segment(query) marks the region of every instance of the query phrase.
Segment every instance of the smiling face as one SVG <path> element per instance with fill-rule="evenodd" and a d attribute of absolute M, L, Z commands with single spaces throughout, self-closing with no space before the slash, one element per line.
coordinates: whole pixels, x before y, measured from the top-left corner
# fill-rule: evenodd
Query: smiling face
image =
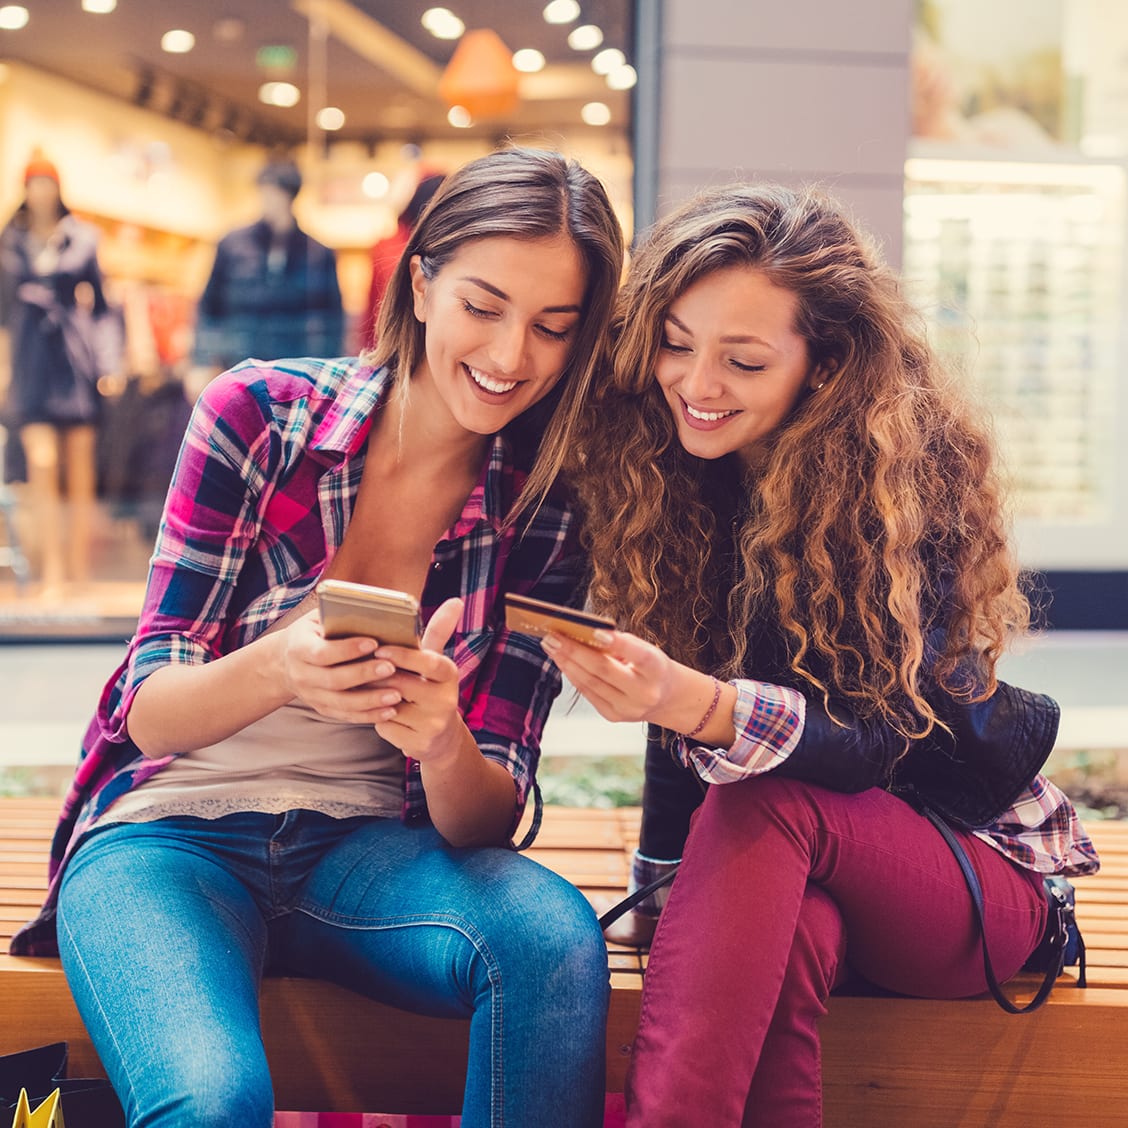
<path fill-rule="evenodd" d="M 431 280 L 425 277 L 419 255 L 410 262 L 415 317 L 425 325 L 425 353 L 412 375 L 412 385 L 433 389 L 458 424 L 466 431 L 483 435 L 494 434 L 550 392 L 563 373 L 580 317 L 587 275 L 581 255 L 571 239 L 564 235 L 528 240 L 506 237 L 475 239 L 463 244 Z"/>
<path fill-rule="evenodd" d="M 712 460 L 736 452 L 746 464 L 755 458 L 758 445 L 787 418 L 803 394 L 825 378 L 810 362 L 806 342 L 794 328 L 798 302 L 794 294 L 771 283 L 761 271 L 749 266 L 733 266 L 714 271 L 690 285 L 672 304 L 667 315 L 655 374 L 675 419 L 680 441 L 689 454 Z"/>

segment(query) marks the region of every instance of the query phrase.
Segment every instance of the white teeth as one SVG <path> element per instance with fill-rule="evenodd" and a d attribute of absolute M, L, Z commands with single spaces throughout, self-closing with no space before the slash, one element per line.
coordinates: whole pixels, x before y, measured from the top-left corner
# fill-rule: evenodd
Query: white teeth
<path fill-rule="evenodd" d="M 686 410 L 691 417 L 700 421 L 717 421 L 723 418 L 736 414 L 736 410 L 715 412 L 705 412 L 697 410 L 687 403 L 685 403 Z"/>
<path fill-rule="evenodd" d="M 517 386 L 518 381 L 503 382 L 495 379 L 482 372 L 467 365 L 467 370 L 475 382 L 486 390 L 496 394 L 506 393 Z"/>

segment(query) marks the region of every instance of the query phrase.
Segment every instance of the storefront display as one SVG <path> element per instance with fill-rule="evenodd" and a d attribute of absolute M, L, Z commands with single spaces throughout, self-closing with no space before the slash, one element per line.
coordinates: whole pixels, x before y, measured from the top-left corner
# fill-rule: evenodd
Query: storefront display
<path fill-rule="evenodd" d="M 24 168 L 34 150 L 50 151 L 66 187 L 66 205 L 95 233 L 106 298 L 125 331 L 124 361 L 94 380 L 98 408 L 85 451 L 97 489 L 86 510 L 62 501 L 47 509 L 22 476 L 0 475 L 0 642 L 33 639 L 123 639 L 134 629 L 164 498 L 192 402 L 219 365 L 198 360 L 201 301 L 222 235 L 250 224 L 262 210 L 254 178 L 265 165 L 285 159 L 300 169 L 304 187 L 291 218 L 335 255 L 348 343 L 335 350 L 353 349 L 371 278 L 370 246 L 392 229 L 412 190 L 399 192 L 423 168 L 451 169 L 507 141 L 564 149 L 603 180 L 626 231 L 632 227 L 631 88 L 638 77 L 629 62 L 631 5 L 625 0 L 592 0 L 578 38 L 537 12 L 509 15 L 497 32 L 513 47 L 512 76 L 520 75 L 519 104 L 506 111 L 447 106 L 434 93 L 450 52 L 439 34 L 401 6 L 386 4 L 367 14 L 343 4 L 312 30 L 300 8 L 278 15 L 275 32 L 296 32 L 293 50 L 259 49 L 265 0 L 239 0 L 224 19 L 209 22 L 187 4 L 166 5 L 160 18 L 175 29 L 177 12 L 190 13 L 197 36 L 174 30 L 156 45 L 150 22 L 129 5 L 74 13 L 65 44 L 52 6 L 36 8 L 11 35 L 0 70 L 0 228 L 21 204 Z M 28 428 L 17 420 L 6 428 L 3 411 L 11 382 L 6 333 L 0 325 L 0 456 L 19 453 Z M 82 542 L 81 567 L 50 568 L 54 542 Z M 278 237 L 263 254 L 272 273 L 299 253 Z M 310 319 L 311 303 L 299 285 L 293 325 Z M 36 481 L 66 481 L 67 458 L 57 457 L 58 474 L 41 472 Z M 277 356 L 270 345 L 254 345 L 254 355 Z M 263 97 L 286 85 L 289 101 Z"/>
<path fill-rule="evenodd" d="M 1031 521 L 1105 523 L 1112 518 L 1115 500 L 1117 377 L 1122 357 L 1120 325 L 1123 302 L 1125 171 L 1121 167 L 1097 164 L 1018 164 L 1007 161 L 967 161 L 917 158 L 906 167 L 906 233 L 904 273 L 909 292 L 928 317 L 938 347 L 957 367 L 978 385 L 994 417 L 1016 490 L 1016 516 Z"/>
<path fill-rule="evenodd" d="M 918 7 L 911 60 L 913 136 L 905 172 L 904 276 L 907 291 L 927 318 L 929 333 L 957 372 L 978 390 L 994 421 L 1013 494 L 1019 561 L 1026 569 L 1046 573 L 1051 596 L 1064 603 L 1089 603 L 1085 626 L 1112 626 L 1128 621 L 1128 400 L 1124 395 L 1128 340 L 1125 330 L 1128 203 L 1128 13 L 1113 0 L 923 0 Z M 1124 588 L 1118 600 L 1097 606 L 1086 593 Z"/>

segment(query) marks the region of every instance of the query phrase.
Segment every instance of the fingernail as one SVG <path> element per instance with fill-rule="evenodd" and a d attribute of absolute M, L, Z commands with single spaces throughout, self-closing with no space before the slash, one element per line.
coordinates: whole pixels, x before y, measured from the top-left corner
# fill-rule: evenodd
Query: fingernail
<path fill-rule="evenodd" d="M 560 648 L 560 642 L 551 635 L 547 635 L 541 638 L 541 644 L 544 649 L 550 653 L 557 652 Z"/>
<path fill-rule="evenodd" d="M 613 641 L 613 636 L 609 631 L 598 629 L 593 632 L 592 638 L 594 642 L 601 647 L 605 647 L 610 646 Z"/>

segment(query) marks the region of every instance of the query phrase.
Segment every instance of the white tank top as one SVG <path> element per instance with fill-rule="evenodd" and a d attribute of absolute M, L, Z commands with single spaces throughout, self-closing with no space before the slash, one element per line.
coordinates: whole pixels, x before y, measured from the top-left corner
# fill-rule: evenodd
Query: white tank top
<path fill-rule="evenodd" d="M 190 815 L 209 819 L 246 811 L 277 813 L 300 808 L 343 818 L 358 815 L 399 816 L 404 799 L 405 762 L 401 751 L 382 739 L 371 726 L 328 720 L 302 704 L 289 703 L 216 744 L 186 753 L 114 802 L 100 818 L 98 823 L 147 821 L 171 815 Z"/>

